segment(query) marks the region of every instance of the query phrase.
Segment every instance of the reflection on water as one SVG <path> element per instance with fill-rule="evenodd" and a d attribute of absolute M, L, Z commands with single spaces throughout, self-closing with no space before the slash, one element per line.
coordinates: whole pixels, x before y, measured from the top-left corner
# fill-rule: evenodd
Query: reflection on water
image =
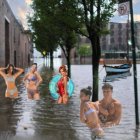
<path fill-rule="evenodd" d="M 20 94 L 20 98 L 14 101 L 4 98 L 4 91 L 5 87 L 4 85 L 0 86 L 1 93 L 0 98 L 0 140 L 26 140 L 24 139 L 31 140 L 69 140 L 92 140 L 95 138 L 90 131 L 85 125 L 80 122 L 79 117 L 79 108 L 80 104 L 79 93 L 81 88 L 86 87 L 92 84 L 91 75 L 92 77 L 92 69 L 91 65 L 72 65 L 72 77 L 71 77 L 75 84 L 75 92 L 67 105 L 59 105 L 55 103 L 52 99 L 49 92 L 48 87 L 49 82 L 53 74 L 50 70 L 40 64 L 44 61 L 39 61 L 40 65 L 39 69 L 41 74 L 43 78 L 43 82 L 40 87 L 40 92 L 41 100 L 37 101 L 32 100 L 28 99 L 27 95 L 26 90 L 22 82 L 23 74 L 18 80 L 18 87 Z M 127 76 L 127 77 L 119 79 L 120 80 L 110 83 L 114 86 L 113 94 L 114 98 L 116 98 L 121 101 L 123 108 L 123 112 L 122 119 L 120 125 L 110 128 L 105 128 L 105 136 L 100 140 L 123 140 L 121 139 L 130 140 L 140 139 L 140 128 L 135 128 L 134 107 L 134 103 L 133 80 L 133 76 Z M 105 70 L 102 70 L 99 74 L 100 78 L 99 83 L 99 96 L 100 100 L 103 97 L 101 88 L 103 84 L 103 80 L 105 75 Z M 59 62 L 61 66 L 61 63 L 58 59 L 54 61 L 57 63 L 57 67 L 54 73 L 58 73 Z M 138 65 L 138 70 L 140 70 L 140 65 Z M 102 66 L 99 68 L 102 69 Z M 140 85 L 138 81 L 139 87 Z"/>
<path fill-rule="evenodd" d="M 123 79 L 126 79 L 127 77 L 132 75 L 131 72 L 125 72 L 127 73 L 118 74 L 110 75 L 106 75 L 103 80 L 103 82 L 111 82 Z"/>

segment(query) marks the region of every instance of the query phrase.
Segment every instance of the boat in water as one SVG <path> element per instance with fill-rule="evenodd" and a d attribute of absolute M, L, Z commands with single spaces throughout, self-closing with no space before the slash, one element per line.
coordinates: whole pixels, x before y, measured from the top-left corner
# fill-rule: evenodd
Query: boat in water
<path fill-rule="evenodd" d="M 106 72 L 107 75 L 122 74 L 123 73 L 130 72 L 130 70 L 132 66 L 131 64 L 121 64 L 123 65 L 113 66 L 104 65 Z"/>
<path fill-rule="evenodd" d="M 131 72 L 127 72 L 125 73 L 118 74 L 110 75 L 106 75 L 103 80 L 103 82 L 108 82 L 119 81 L 121 79 L 125 79 L 133 74 L 129 73 Z"/>

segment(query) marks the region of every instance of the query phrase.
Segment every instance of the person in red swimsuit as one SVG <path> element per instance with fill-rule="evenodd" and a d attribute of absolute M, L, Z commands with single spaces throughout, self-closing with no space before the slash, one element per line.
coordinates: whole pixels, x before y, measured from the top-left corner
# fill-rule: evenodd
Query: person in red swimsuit
<path fill-rule="evenodd" d="M 58 104 L 64 103 L 62 104 L 67 104 L 68 100 L 67 84 L 69 78 L 68 78 L 67 74 L 67 70 L 65 65 L 63 65 L 59 68 L 59 72 L 62 76 L 62 78 L 58 81 L 57 85 L 58 91 L 57 91 L 60 96 L 59 97 L 57 103 L 58 101 Z"/>

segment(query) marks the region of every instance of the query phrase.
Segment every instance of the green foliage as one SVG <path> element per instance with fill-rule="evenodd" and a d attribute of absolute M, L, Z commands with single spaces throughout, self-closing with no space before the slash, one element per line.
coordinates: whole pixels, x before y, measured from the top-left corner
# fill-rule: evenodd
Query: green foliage
<path fill-rule="evenodd" d="M 33 35 L 34 43 L 36 44 L 36 48 L 40 51 L 44 50 L 48 52 L 49 52 L 51 48 L 53 51 L 59 44 L 62 48 L 63 46 L 63 51 L 66 51 L 65 54 L 69 54 L 66 52 L 71 50 L 71 48 L 75 47 L 76 41 L 76 35 L 74 30 L 73 29 L 73 28 L 77 28 L 79 25 L 79 23 L 77 21 L 77 6 L 74 2 L 74 0 L 61 0 L 63 1 L 55 0 L 33 0 L 32 8 L 34 12 L 33 16 L 29 17 L 28 18 L 29 25 L 30 25 L 33 31 Z"/>
<path fill-rule="evenodd" d="M 48 9 L 50 8 L 45 6 L 48 6 L 45 0 L 40 1 L 38 0 L 33 0 L 32 8 L 34 12 L 34 14 L 32 16 L 28 17 L 28 21 L 29 25 L 32 29 L 33 36 L 33 40 L 35 44 L 37 50 L 41 52 L 44 57 L 44 51 L 47 52 L 45 55 L 49 52 L 56 50 L 57 46 L 58 39 L 58 35 L 54 32 L 56 31 L 55 26 L 53 26 L 53 17 L 52 19 L 53 11 L 51 14 L 51 9 Z"/>
<path fill-rule="evenodd" d="M 31 27 L 33 31 L 33 36 L 35 44 L 39 47 L 36 48 L 45 48 L 45 50 L 49 51 L 50 45 L 52 49 L 53 47 L 51 46 L 55 46 L 54 48 L 59 44 L 64 46 L 64 44 L 66 48 L 71 46 L 70 50 L 76 42 L 75 38 L 75 32 L 79 34 L 83 35 L 91 39 L 96 35 L 100 36 L 100 35 L 108 33 L 107 28 L 107 24 L 115 11 L 114 6 L 117 0 L 63 0 L 33 0 L 32 8 L 34 12 L 33 16 L 29 17 L 28 18 L 29 24 Z M 98 16 L 98 7 L 100 4 L 100 16 Z"/>
<path fill-rule="evenodd" d="M 100 35 L 108 33 L 107 30 L 107 25 L 109 21 L 109 20 L 113 15 L 116 10 L 114 7 L 116 3 L 116 0 L 80 0 L 78 3 L 79 7 L 77 8 L 80 9 L 81 13 L 79 15 L 79 19 L 81 24 L 86 28 L 82 28 L 79 30 L 77 30 L 79 34 L 83 35 L 89 38 L 91 38 L 96 35 Z"/>
<path fill-rule="evenodd" d="M 88 44 L 84 44 L 80 46 L 78 50 L 79 55 L 82 56 L 90 56 L 92 53 L 91 46 L 87 45 Z"/>
<path fill-rule="evenodd" d="M 34 12 L 33 16 L 29 18 L 29 22 L 31 27 L 32 27 L 34 41 L 38 50 L 42 52 L 44 51 L 48 52 L 53 50 L 59 45 L 60 45 L 68 61 L 69 58 L 70 60 L 70 50 L 75 46 L 76 40 L 76 33 L 85 36 L 91 41 L 92 55 L 92 62 L 94 70 L 93 73 L 93 80 L 95 84 L 93 84 L 93 92 L 95 95 L 96 100 L 97 100 L 96 95 L 98 92 L 97 90 L 95 91 L 94 89 L 98 89 L 97 85 L 98 79 L 98 68 L 100 56 L 101 49 L 100 48 L 100 44 L 99 40 L 101 35 L 104 34 L 108 33 L 107 29 L 107 25 L 109 21 L 109 20 L 113 15 L 116 9 L 114 9 L 114 5 L 116 4 L 116 0 L 33 0 L 33 4 L 32 7 L 34 11 Z M 87 51 L 82 51 L 82 53 L 84 52 L 85 53 Z M 81 49 L 85 49 L 83 46 Z"/>

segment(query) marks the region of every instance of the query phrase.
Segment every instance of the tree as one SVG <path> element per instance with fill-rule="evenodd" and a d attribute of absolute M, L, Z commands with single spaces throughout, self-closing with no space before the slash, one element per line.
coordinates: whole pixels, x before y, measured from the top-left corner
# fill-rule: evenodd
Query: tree
<path fill-rule="evenodd" d="M 92 54 L 91 49 L 91 47 L 89 45 L 85 44 L 84 44 L 80 46 L 78 50 L 78 52 L 80 55 L 81 56 L 88 56 Z"/>
<path fill-rule="evenodd" d="M 64 31 L 62 36 L 61 36 L 59 44 L 61 48 L 62 49 L 66 59 L 68 68 L 68 76 L 71 77 L 71 62 L 70 53 L 72 48 L 75 47 L 76 41 L 76 36 L 74 31 L 68 31 L 67 29 L 66 35 Z"/>
<path fill-rule="evenodd" d="M 97 101 L 98 99 L 98 77 L 99 62 L 101 54 L 100 41 L 100 36 L 103 34 L 107 33 L 106 25 L 108 24 L 110 17 L 112 17 L 114 12 L 115 12 L 114 6 L 116 2 L 115 0 L 79 0 L 78 3 L 79 7 L 78 7 L 81 11 L 82 9 L 82 14 L 78 16 L 81 18 L 81 22 L 83 23 L 83 26 L 86 27 L 79 30 L 76 29 L 77 32 L 82 35 L 86 37 L 91 41 L 92 53 L 92 61 L 93 85 L 93 90 L 92 101 Z M 86 30 L 83 30 L 84 29 Z"/>
<path fill-rule="evenodd" d="M 43 19 L 47 17 L 48 23 L 47 21 L 47 26 L 50 26 L 51 29 L 53 25 L 53 31 L 57 31 L 55 33 L 58 43 L 66 48 L 62 50 L 68 51 L 69 54 L 70 52 L 70 48 L 74 45 L 74 41 L 70 42 L 74 36 L 71 35 L 77 33 L 86 37 L 90 40 L 91 44 L 92 52 L 92 58 L 93 88 L 93 92 L 92 101 L 94 101 L 98 100 L 98 77 L 99 62 L 101 53 L 100 42 L 100 36 L 107 33 L 106 25 L 108 24 L 110 17 L 112 17 L 114 12 L 115 12 L 114 6 L 116 2 L 116 0 L 46 0 L 41 0 L 43 1 L 37 0 L 35 0 L 37 5 L 41 5 L 41 9 L 37 9 L 36 13 L 41 15 L 39 19 Z M 67 65 L 70 65 L 69 61 Z"/>
<path fill-rule="evenodd" d="M 53 22 L 51 14 L 48 13 L 50 13 L 49 9 L 45 11 L 44 7 L 44 3 L 43 3 L 38 0 L 34 0 L 32 6 L 32 10 L 33 8 L 34 12 L 32 16 L 28 17 L 28 22 L 30 27 L 31 27 L 33 35 L 33 40 L 36 45 L 36 49 L 41 52 L 44 57 L 46 57 L 49 52 L 50 54 L 50 67 L 53 71 L 53 51 L 55 51 L 57 47 L 58 37 L 55 33 L 55 29 L 54 26 L 51 26 Z M 42 52 L 46 52 L 45 54 Z"/>
<path fill-rule="evenodd" d="M 64 0 L 60 1 L 56 0 L 41 0 L 43 1 L 37 0 L 33 0 L 33 4 L 32 7 L 34 10 L 34 14 L 30 19 L 32 24 L 31 25 L 35 32 L 35 34 L 39 34 L 36 31 L 34 24 L 35 20 L 39 20 L 43 23 L 42 27 L 40 26 L 41 29 L 43 34 L 46 33 L 46 36 L 51 36 L 48 41 L 49 43 L 50 41 L 52 45 L 54 41 L 55 42 L 54 45 L 55 47 L 59 45 L 62 49 L 66 58 L 68 67 L 68 74 L 70 78 L 70 64 L 71 66 L 70 57 L 70 52 L 73 47 L 75 47 L 76 42 L 76 38 L 75 31 L 69 26 L 73 26 L 73 27 L 77 26 L 77 20 L 75 20 L 75 12 L 75 8 L 76 10 L 73 0 Z M 50 49 L 50 55 L 53 50 L 54 49 Z"/>
<path fill-rule="evenodd" d="M 78 50 L 78 54 L 80 55 L 80 64 L 82 60 L 82 57 L 84 57 L 84 64 L 85 62 L 85 56 L 91 56 L 92 53 L 91 46 L 87 45 L 88 44 L 84 44 L 80 46 Z"/>
<path fill-rule="evenodd" d="M 77 14 L 78 14 L 77 7 L 76 3 L 74 3 L 74 0 L 65 0 L 57 1 L 57 0 L 52 2 L 53 1 L 49 0 L 53 3 L 53 5 L 57 5 L 56 6 L 53 10 L 55 11 L 54 18 L 55 16 L 53 23 L 54 21 L 56 28 L 57 26 L 57 32 L 59 35 L 59 39 L 58 43 L 62 50 L 66 59 L 68 68 L 68 76 L 71 77 L 71 64 L 70 53 L 73 47 L 74 48 L 75 46 L 77 41 L 77 37 L 76 33 L 74 29 L 75 28 L 79 27 L 79 25 L 80 25 L 78 21 Z"/>

